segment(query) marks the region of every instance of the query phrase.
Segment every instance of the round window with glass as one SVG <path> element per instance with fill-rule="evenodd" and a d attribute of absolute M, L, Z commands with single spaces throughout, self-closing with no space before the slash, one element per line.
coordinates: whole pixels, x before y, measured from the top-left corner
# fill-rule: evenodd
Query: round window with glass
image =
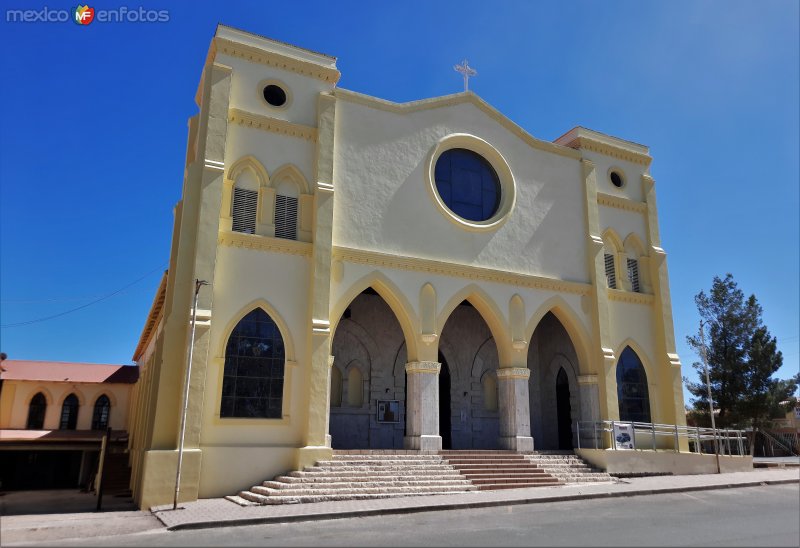
<path fill-rule="evenodd" d="M 436 161 L 434 174 L 436 189 L 442 201 L 454 214 L 468 221 L 481 222 L 491 219 L 498 211 L 501 201 L 501 184 L 495 169 L 484 157 L 470 150 L 462 148 L 453 148 L 443 152 Z"/>

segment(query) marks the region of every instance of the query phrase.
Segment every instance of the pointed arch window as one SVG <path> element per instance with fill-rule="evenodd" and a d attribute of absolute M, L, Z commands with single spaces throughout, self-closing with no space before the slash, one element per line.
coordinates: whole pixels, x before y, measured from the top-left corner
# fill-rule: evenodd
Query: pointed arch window
<path fill-rule="evenodd" d="M 235 327 L 228 340 L 226 348 L 220 417 L 227 418 L 281 418 L 285 362 L 285 354 L 284 343 L 278 327 L 272 318 L 261 308 L 257 308 L 246 315 Z"/>
<path fill-rule="evenodd" d="M 43 429 L 45 413 L 47 404 L 45 396 L 40 391 L 30 401 L 26 428 L 35 430 L 39 429 Z"/>
<path fill-rule="evenodd" d="M 613 289 L 617 289 L 615 266 L 615 259 L 613 253 L 605 253 L 604 256 L 605 272 L 607 280 L 608 287 Z"/>
<path fill-rule="evenodd" d="M 257 217 L 259 180 L 255 173 L 250 169 L 246 169 L 237 176 L 233 191 L 232 208 L 232 231 L 241 232 L 251 234 L 255 234 Z"/>
<path fill-rule="evenodd" d="M 76 395 L 74 393 L 66 397 L 63 403 L 60 420 L 59 429 L 64 430 L 75 430 L 77 426 L 77 421 L 79 406 L 79 401 Z"/>
<path fill-rule="evenodd" d="M 278 184 L 276 191 L 275 206 L 275 236 L 278 238 L 297 240 L 298 208 L 298 204 L 299 192 L 297 186 L 289 180 L 285 180 Z"/>
<path fill-rule="evenodd" d="M 616 372 L 620 421 L 651 422 L 649 399 L 649 393 L 646 373 L 642 363 L 637 354 L 630 347 L 626 347 L 622 353 L 618 362 Z"/>
<path fill-rule="evenodd" d="M 640 282 L 639 277 L 639 271 L 638 260 L 634 258 L 627 258 L 627 264 L 628 276 L 632 291 L 637 292 L 641 292 Z"/>
<path fill-rule="evenodd" d="M 104 430 L 108 427 L 110 410 L 110 399 L 104 394 L 97 399 L 94 406 L 92 422 L 92 430 Z"/>

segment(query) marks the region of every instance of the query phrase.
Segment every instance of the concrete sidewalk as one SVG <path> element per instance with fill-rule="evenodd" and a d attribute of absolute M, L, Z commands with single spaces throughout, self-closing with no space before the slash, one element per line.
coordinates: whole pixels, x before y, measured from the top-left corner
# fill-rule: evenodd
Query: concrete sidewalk
<path fill-rule="evenodd" d="M 172 510 L 172 505 L 152 508 L 153 514 L 170 530 L 216 527 L 344 518 L 365 516 L 536 503 L 668 493 L 789 483 L 800 483 L 800 471 L 796 468 L 772 468 L 743 472 L 701 475 L 659 476 L 619 479 L 611 483 L 585 484 L 490 491 L 479 491 L 444 495 L 414 496 L 379 499 L 243 507 L 224 499 L 204 499 L 194 502 L 181 504 L 177 510 Z"/>

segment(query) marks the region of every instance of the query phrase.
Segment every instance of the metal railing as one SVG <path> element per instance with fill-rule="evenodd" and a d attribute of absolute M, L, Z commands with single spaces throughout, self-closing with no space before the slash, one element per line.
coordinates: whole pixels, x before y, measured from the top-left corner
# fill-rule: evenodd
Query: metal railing
<path fill-rule="evenodd" d="M 615 437 L 615 426 L 622 425 L 629 427 L 632 432 L 633 450 L 671 450 L 678 453 L 681 439 L 687 439 L 690 452 L 704 454 L 736 455 L 744 456 L 749 454 L 748 438 L 745 430 L 717 429 L 688 426 L 639 422 L 604 420 L 606 421 L 576 421 L 574 428 L 578 449 L 617 449 Z"/>

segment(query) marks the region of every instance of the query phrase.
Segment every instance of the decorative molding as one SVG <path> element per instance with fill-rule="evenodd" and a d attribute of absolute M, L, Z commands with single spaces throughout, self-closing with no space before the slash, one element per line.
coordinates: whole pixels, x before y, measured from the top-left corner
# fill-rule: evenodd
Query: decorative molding
<path fill-rule="evenodd" d="M 421 373 L 428 374 L 439 374 L 442 365 L 438 362 L 428 361 L 419 361 L 417 362 L 408 362 L 405 366 L 405 370 L 407 374 L 417 374 Z"/>
<path fill-rule="evenodd" d="M 271 117 L 249 112 L 240 109 L 232 108 L 228 112 L 228 118 L 230 122 L 235 123 L 242 126 L 299 138 L 312 142 L 316 142 L 317 138 L 317 129 L 313 127 L 302 125 Z"/>
<path fill-rule="evenodd" d="M 298 255 L 310 257 L 313 250 L 313 244 L 306 242 L 269 237 L 269 236 L 256 235 L 229 231 L 219 231 L 218 244 L 236 247 L 265 251 L 269 251 L 294 255 Z"/>
<path fill-rule="evenodd" d="M 316 186 L 317 190 L 330 193 L 334 192 L 334 188 L 333 184 L 318 181 Z"/>
<path fill-rule="evenodd" d="M 400 114 L 406 114 L 426 110 L 451 106 L 466 103 L 471 103 L 508 130 L 524 141 L 531 147 L 574 159 L 580 159 L 580 154 L 568 147 L 535 138 L 522 128 L 475 94 L 470 91 L 403 103 L 397 103 L 367 95 L 336 87 L 333 94 L 339 99 L 377 109 Z"/>
<path fill-rule="evenodd" d="M 360 264 L 429 273 L 533 288 L 584 295 L 589 293 L 592 286 L 586 283 L 576 282 L 525 274 L 516 273 L 480 267 L 455 264 L 429 259 L 397 256 L 378 252 L 336 246 L 332 249 L 334 257 L 343 261 Z"/>
<path fill-rule="evenodd" d="M 618 159 L 641 165 L 647 166 L 651 163 L 652 159 L 648 154 L 636 151 L 626 147 L 609 143 L 583 136 L 579 136 L 565 145 L 571 148 L 587 150 Z"/>
<path fill-rule="evenodd" d="M 314 63 L 270 52 L 251 46 L 218 37 L 214 37 L 214 43 L 216 47 L 216 54 L 223 54 L 272 67 L 285 70 L 334 84 L 338 82 L 341 74 L 337 69 L 323 67 Z"/>
<path fill-rule="evenodd" d="M 529 379 L 531 371 L 527 368 L 504 368 L 500 367 L 502 368 L 497 369 L 496 373 L 498 380 L 519 379 Z"/>
<path fill-rule="evenodd" d="M 331 367 L 334 365 L 335 357 L 336 356 L 330 355 L 329 354 L 328 361 L 328 366 Z"/>
<path fill-rule="evenodd" d="M 525 340 L 512 340 L 512 348 L 518 351 L 524 350 L 527 346 L 527 341 Z"/>
<path fill-rule="evenodd" d="M 598 384 L 599 380 L 598 375 L 594 374 L 587 375 L 580 375 L 576 378 L 579 385 L 583 385 Z"/>
<path fill-rule="evenodd" d="M 649 294 L 627 291 L 617 289 L 607 288 L 609 300 L 636 304 L 651 305 L 654 303 L 654 296 Z"/>
<path fill-rule="evenodd" d="M 621 197 L 599 192 L 597 194 L 597 201 L 599 205 L 601 205 L 644 214 L 647 213 L 647 204 L 644 202 L 640 202 Z"/>
<path fill-rule="evenodd" d="M 434 333 L 421 333 L 421 338 L 424 343 L 429 344 L 433 343 L 438 338 L 438 334 Z"/>
<path fill-rule="evenodd" d="M 667 353 L 667 357 L 669 361 L 670 366 L 680 369 L 682 364 L 678 354 L 671 353 Z"/>
<path fill-rule="evenodd" d="M 204 159 L 204 168 L 219 171 L 224 171 L 224 162 L 210 160 L 208 159 Z"/>
<path fill-rule="evenodd" d="M 312 334 L 321 335 L 330 335 L 330 322 L 327 320 L 312 318 Z M 329 355 L 329 366 L 332 365 Z"/>

